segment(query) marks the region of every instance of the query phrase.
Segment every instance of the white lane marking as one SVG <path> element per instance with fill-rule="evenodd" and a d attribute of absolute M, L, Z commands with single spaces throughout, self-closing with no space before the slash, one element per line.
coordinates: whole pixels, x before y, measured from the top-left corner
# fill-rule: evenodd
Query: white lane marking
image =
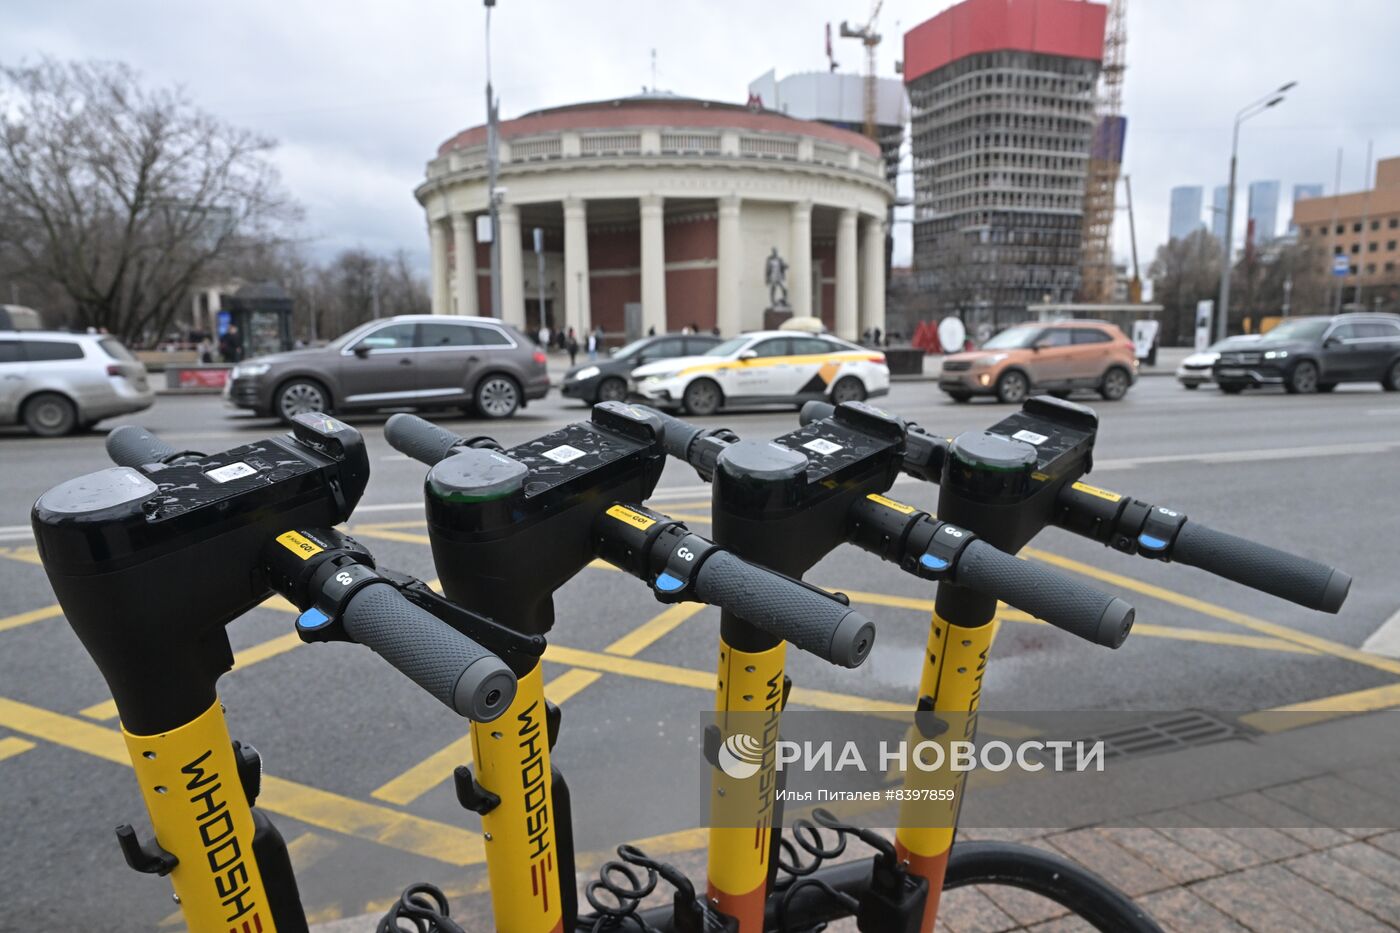
<path fill-rule="evenodd" d="M 1397 611 L 1365 640 L 1361 647 L 1362 651 L 1381 656 L 1400 659 L 1400 611 Z"/>
<path fill-rule="evenodd" d="M 1146 465 L 1183 462 L 1220 463 L 1244 462 L 1265 459 L 1297 459 L 1301 458 L 1347 456 L 1388 452 L 1400 448 L 1400 441 L 1367 442 L 1333 445 L 1323 445 L 1229 451 L 1100 460 L 1095 462 L 1095 470 L 1129 469 Z"/>
<path fill-rule="evenodd" d="M 26 540 L 32 538 L 32 528 L 28 525 L 15 525 L 13 526 L 0 526 L 0 540 Z"/>

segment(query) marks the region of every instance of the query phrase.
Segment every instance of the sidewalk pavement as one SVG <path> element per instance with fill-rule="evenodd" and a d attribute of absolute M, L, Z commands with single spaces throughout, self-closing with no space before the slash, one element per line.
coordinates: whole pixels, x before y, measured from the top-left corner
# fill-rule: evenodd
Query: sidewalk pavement
<path fill-rule="evenodd" d="M 1173 782 L 1173 804 L 1111 826 L 1092 825 L 1030 830 L 959 830 L 959 838 L 1015 841 L 1051 851 L 1096 872 L 1137 901 L 1165 930 L 1181 933 L 1318 930 L 1354 932 L 1400 930 L 1400 831 L 1392 828 L 1329 828 L 1332 823 L 1356 819 L 1358 814 L 1388 815 L 1393 828 L 1400 809 L 1400 764 L 1394 747 L 1378 748 L 1376 739 L 1394 735 L 1395 712 L 1379 712 L 1296 726 L 1285 734 L 1242 736 L 1212 745 L 1224 757 L 1257 755 L 1263 765 L 1252 774 L 1212 775 L 1229 792 L 1219 796 Z M 1031 893 L 1008 887 L 978 886 L 947 891 L 942 898 L 938 929 L 955 933 L 1069 933 L 1094 929 L 1058 905 Z M 489 898 L 480 882 L 467 893 L 449 892 L 454 918 L 470 933 L 489 933 Z M 372 933 L 378 916 L 366 915 L 312 926 L 313 933 Z M 1167 769 L 1200 760 L 1178 757 L 1201 753 L 1190 749 L 1136 758 L 1137 767 Z M 694 880 L 706 875 L 703 850 L 663 856 Z M 1287 779 L 1274 780 L 1268 751 L 1282 748 L 1312 752 L 1290 755 Z M 578 867 L 580 888 L 596 875 L 599 857 L 582 853 Z M 854 923 L 845 920 L 829 930 L 855 930 Z"/>

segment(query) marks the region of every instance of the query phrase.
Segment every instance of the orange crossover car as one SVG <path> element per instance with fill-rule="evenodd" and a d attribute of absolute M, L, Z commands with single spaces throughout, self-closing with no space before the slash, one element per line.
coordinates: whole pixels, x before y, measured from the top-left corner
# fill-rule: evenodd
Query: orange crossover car
<path fill-rule="evenodd" d="M 938 384 L 955 402 L 966 402 L 975 395 L 993 395 L 1001 402 L 1018 403 L 1034 390 L 1064 397 L 1076 389 L 1092 389 L 1111 401 L 1121 399 L 1136 379 L 1137 361 L 1133 343 L 1117 326 L 1101 321 L 1073 320 L 1050 323 L 1029 323 L 1011 327 L 995 335 L 978 350 L 945 356 Z"/>

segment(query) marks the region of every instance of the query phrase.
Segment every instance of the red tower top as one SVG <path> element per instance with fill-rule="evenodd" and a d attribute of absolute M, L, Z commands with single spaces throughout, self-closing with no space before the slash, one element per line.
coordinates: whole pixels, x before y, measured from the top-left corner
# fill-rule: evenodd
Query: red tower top
<path fill-rule="evenodd" d="M 904 81 L 909 83 L 947 64 L 973 54 L 1003 50 L 1022 51 L 1099 61 L 1102 56 L 1108 6 L 1083 0 L 965 0 L 908 31 L 904 37 Z"/>

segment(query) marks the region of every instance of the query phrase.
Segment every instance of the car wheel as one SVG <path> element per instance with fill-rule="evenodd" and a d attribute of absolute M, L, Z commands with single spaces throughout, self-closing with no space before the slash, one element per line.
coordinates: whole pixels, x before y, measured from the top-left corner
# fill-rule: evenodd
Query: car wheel
<path fill-rule="evenodd" d="M 996 396 L 1000 402 L 1016 404 L 1024 400 L 1029 390 L 1029 383 L 1027 377 L 1019 371 L 1011 370 L 1004 373 L 998 380 L 996 384 Z"/>
<path fill-rule="evenodd" d="M 1243 391 L 1244 385 L 1220 384 L 1219 388 L 1221 392 L 1232 395 L 1239 394 Z"/>
<path fill-rule="evenodd" d="M 627 387 L 625 381 L 616 377 L 611 377 L 604 380 L 599 384 L 596 395 L 596 401 L 600 402 L 607 401 L 624 401 L 627 396 Z"/>
<path fill-rule="evenodd" d="M 1303 360 L 1296 363 L 1284 381 L 1284 385 L 1287 392 L 1291 394 L 1310 394 L 1316 391 L 1318 387 L 1318 370 L 1315 364 L 1307 360 Z"/>
<path fill-rule="evenodd" d="M 955 403 L 969 403 L 972 397 L 972 394 L 967 392 L 954 392 L 950 391 L 946 393 Z"/>
<path fill-rule="evenodd" d="M 61 394 L 45 392 L 34 396 L 25 405 L 23 411 L 23 421 L 30 432 L 40 437 L 58 437 L 70 433 L 77 426 L 77 416 L 76 409 L 72 402 Z"/>
<path fill-rule="evenodd" d="M 864 401 L 868 395 L 862 382 L 854 377 L 845 377 L 838 381 L 831 390 L 831 403 L 836 404 L 854 401 Z"/>
<path fill-rule="evenodd" d="M 1317 385 L 1317 391 L 1321 393 L 1326 393 L 1331 392 L 1336 389 L 1338 383 L 1334 382 L 1319 382 Z"/>
<path fill-rule="evenodd" d="M 283 385 L 276 393 L 274 408 L 277 415 L 283 423 L 290 423 L 296 415 L 309 412 L 329 412 L 329 394 L 321 384 L 313 380 L 305 379 L 294 379 Z"/>
<path fill-rule="evenodd" d="M 500 419 L 512 416 L 520 407 L 520 391 L 515 381 L 508 376 L 497 374 L 486 377 L 478 383 L 474 394 L 475 406 L 481 416 L 493 419 Z"/>
<path fill-rule="evenodd" d="M 1106 401 L 1114 401 L 1121 400 L 1127 392 L 1131 382 L 1131 378 L 1128 372 L 1120 367 L 1112 367 L 1105 373 L 1099 389 L 1100 394 Z"/>
<path fill-rule="evenodd" d="M 1382 378 L 1381 383 L 1383 390 L 1392 392 L 1400 391 L 1400 360 L 1396 360 L 1388 368 Z"/>
<path fill-rule="evenodd" d="M 709 379 L 697 379 L 686 388 L 683 395 L 683 403 L 686 413 L 691 415 L 702 416 L 714 414 L 719 408 L 722 402 L 722 394 L 718 385 Z"/>

